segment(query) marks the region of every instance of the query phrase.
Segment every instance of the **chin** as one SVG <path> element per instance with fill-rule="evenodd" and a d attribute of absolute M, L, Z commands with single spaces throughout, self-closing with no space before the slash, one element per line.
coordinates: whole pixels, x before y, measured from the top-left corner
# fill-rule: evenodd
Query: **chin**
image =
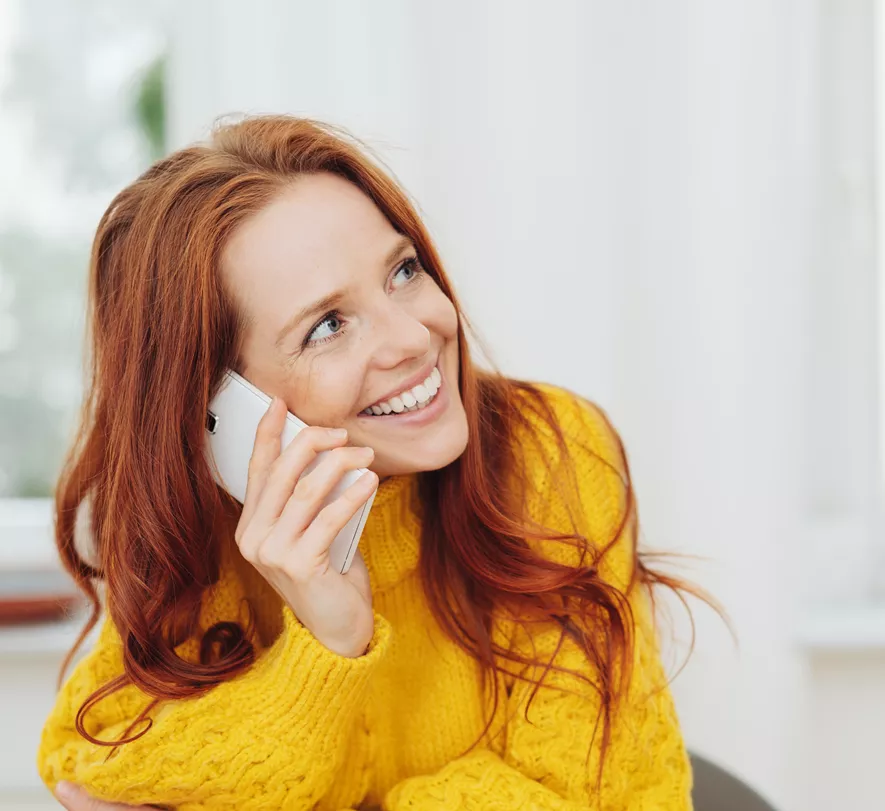
<path fill-rule="evenodd" d="M 385 453 L 377 446 L 375 463 L 371 467 L 382 478 L 389 476 L 404 475 L 442 469 L 456 460 L 462 455 L 467 445 L 468 430 L 465 417 L 462 425 L 453 426 L 443 434 L 444 442 L 434 442 L 431 447 L 411 446 L 406 454 L 399 448 L 389 453 Z"/>

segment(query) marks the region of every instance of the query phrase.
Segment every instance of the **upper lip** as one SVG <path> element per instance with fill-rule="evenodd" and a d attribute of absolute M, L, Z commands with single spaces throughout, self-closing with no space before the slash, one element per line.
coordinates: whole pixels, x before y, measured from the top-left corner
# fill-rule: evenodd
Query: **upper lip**
<path fill-rule="evenodd" d="M 409 390 L 419 384 L 422 384 L 431 374 L 436 365 L 436 359 L 428 364 L 419 372 L 409 378 L 397 388 L 391 390 L 383 396 L 372 401 L 371 405 L 375 405 L 383 401 L 387 401 L 393 397 L 398 395 L 402 392 Z"/>

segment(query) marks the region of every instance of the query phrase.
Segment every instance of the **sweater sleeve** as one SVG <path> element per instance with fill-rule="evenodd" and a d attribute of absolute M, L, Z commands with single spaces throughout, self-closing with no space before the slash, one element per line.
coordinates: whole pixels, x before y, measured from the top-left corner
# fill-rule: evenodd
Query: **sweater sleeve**
<path fill-rule="evenodd" d="M 615 709 L 601 779 L 597 782 L 602 733 L 599 699 L 590 684 L 575 675 L 552 670 L 547 673 L 543 686 L 531 699 L 534 685 L 517 679 L 508 698 L 504 750 L 478 749 L 453 761 L 437 773 L 412 777 L 393 787 L 384 801 L 388 811 L 489 808 L 624 811 L 685 811 L 691 808 L 691 771 L 658 647 L 650 603 L 644 586 L 629 588 L 634 562 L 634 521 L 628 521 L 617 536 L 626 504 L 620 446 L 602 413 L 582 404 L 558 388 L 550 393 L 576 469 L 577 503 L 566 488 L 551 487 L 551 479 L 560 477 L 555 464 L 535 482 L 541 501 L 531 509 L 539 523 L 558 532 L 580 531 L 606 551 L 599 568 L 606 580 L 627 594 L 634 620 L 633 666 L 628 690 Z M 520 629 L 512 634 L 513 645 L 539 662 L 552 661 L 561 668 L 590 676 L 586 658 L 577 645 L 566 639 L 558 649 L 559 627 L 527 634 Z M 576 564 L 574 547 L 552 543 L 544 546 L 545 553 Z M 538 664 L 531 675 L 537 679 L 544 667 Z"/>
<path fill-rule="evenodd" d="M 376 613 L 374 636 L 365 655 L 347 659 L 329 651 L 283 606 L 282 632 L 271 646 L 259 653 L 253 666 L 244 674 L 219 685 L 200 697 L 166 702 L 151 710 L 152 725 L 142 737 L 114 749 L 89 743 L 74 728 L 78 709 L 90 694 L 122 672 L 122 642 L 111 620 L 106 617 L 95 647 L 77 666 L 63 687 L 43 730 L 38 753 L 38 771 L 50 790 L 62 779 L 81 785 L 95 798 L 131 804 L 155 804 L 185 811 L 207 808 L 265 809 L 269 808 L 310 809 L 329 789 L 345 749 L 343 744 L 362 705 L 368 680 L 389 645 L 390 625 Z M 132 684 L 98 702 L 85 716 L 84 725 L 91 736 L 103 741 L 121 738 L 151 699 Z"/>

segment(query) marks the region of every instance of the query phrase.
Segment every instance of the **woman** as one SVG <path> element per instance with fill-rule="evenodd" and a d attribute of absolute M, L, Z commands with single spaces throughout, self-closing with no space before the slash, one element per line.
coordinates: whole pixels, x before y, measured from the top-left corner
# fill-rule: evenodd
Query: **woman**
<path fill-rule="evenodd" d="M 94 583 L 104 583 L 105 617 L 95 648 L 77 664 L 45 726 L 37 759 L 48 787 L 72 783 L 102 801 L 192 809 L 412 808 L 689 809 L 691 774 L 654 635 L 648 587 L 668 580 L 645 566 L 636 551 L 637 524 L 628 468 L 619 440 L 601 410 L 564 389 L 507 378 L 474 365 L 454 292 L 427 233 L 403 191 L 342 131 L 309 119 L 262 117 L 219 128 L 209 144 L 182 150 L 160 161 L 113 201 L 98 227 L 91 267 L 92 380 L 79 438 L 57 487 L 57 539 L 62 558 L 101 614 Z M 203 451 L 206 407 L 228 366 L 274 397 L 257 433 L 243 507 L 216 486 Z M 328 566 L 328 548 L 336 532 L 378 488 L 352 568 L 343 576 Z M 287 408 L 311 426 L 280 454 L 280 433 Z M 75 519 L 88 497 L 92 543 L 82 557 L 74 542 Z M 319 508 L 344 471 L 370 468 L 340 499 Z M 321 449 L 332 451 L 301 481 L 300 472 Z"/>

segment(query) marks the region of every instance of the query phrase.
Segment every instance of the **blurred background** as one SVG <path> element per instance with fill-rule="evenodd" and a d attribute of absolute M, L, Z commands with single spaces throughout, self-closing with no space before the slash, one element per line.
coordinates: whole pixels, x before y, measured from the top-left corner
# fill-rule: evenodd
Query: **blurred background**
<path fill-rule="evenodd" d="M 159 156 L 204 136 L 219 115 L 271 112 L 303 114 L 341 124 L 375 148 L 418 205 L 475 326 L 505 373 L 567 385 L 602 404 L 623 436 L 634 475 L 646 548 L 685 554 L 677 570 L 718 597 L 734 623 L 738 645 L 711 611 L 695 605 L 695 652 L 672 684 L 688 745 L 739 775 L 783 810 L 882 809 L 880 729 L 885 728 L 885 396 L 885 11 L 881 0 L 733 0 L 482 2 L 234 0 L 0 0 L 0 583 L 39 594 L 56 569 L 48 501 L 80 400 L 84 286 L 91 236 L 112 195 Z M 0 809 L 54 808 L 33 767 L 40 726 L 53 701 L 56 671 L 80 624 L 78 617 L 44 622 L 21 616 L 0 626 Z M 675 674 L 691 642 L 688 622 L 675 611 L 664 632 L 667 662 Z"/>

